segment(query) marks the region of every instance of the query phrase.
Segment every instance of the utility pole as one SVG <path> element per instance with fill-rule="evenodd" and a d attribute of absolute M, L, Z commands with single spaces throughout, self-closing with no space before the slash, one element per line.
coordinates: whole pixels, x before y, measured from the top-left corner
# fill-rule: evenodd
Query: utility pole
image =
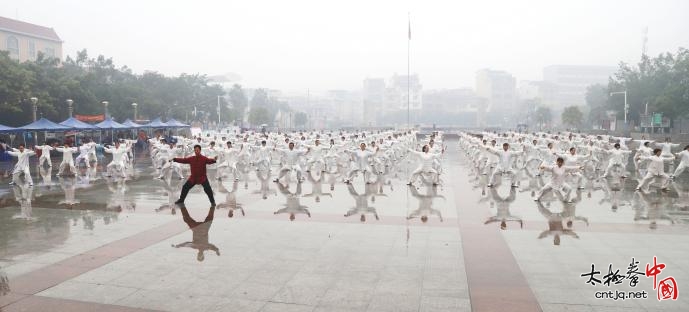
<path fill-rule="evenodd" d="M 628 118 L 629 106 L 627 102 L 627 90 L 624 91 L 614 92 L 609 93 L 611 94 L 609 95 L 612 96 L 618 94 L 623 94 L 624 96 L 624 116 L 625 128 L 626 128 L 628 123 L 627 118 Z"/>
<path fill-rule="evenodd" d="M 410 50 L 411 34 L 410 17 L 410 13 L 408 13 L 408 64 L 407 87 L 407 128 L 410 128 Z"/>

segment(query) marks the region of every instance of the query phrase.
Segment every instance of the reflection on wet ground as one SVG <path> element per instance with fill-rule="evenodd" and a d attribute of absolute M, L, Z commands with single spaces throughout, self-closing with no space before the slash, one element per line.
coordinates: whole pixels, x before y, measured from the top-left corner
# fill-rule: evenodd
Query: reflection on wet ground
<path fill-rule="evenodd" d="M 403 160 L 386 175 L 374 176 L 368 185 L 358 177 L 353 184 L 343 184 L 341 173 L 309 173 L 302 184 L 291 176 L 276 184 L 265 171 L 243 170 L 241 181 L 211 179 L 218 207 L 211 209 L 201 187 L 193 188 L 183 208 L 175 205 L 184 181 L 174 178 L 160 180 L 147 158 L 138 158 L 132 179 L 103 177 L 101 168 L 81 169 L 76 177 L 57 177 L 45 169 L 31 168 L 37 182 L 33 188 L 22 184 L 9 187 L 6 175 L 0 182 L 0 295 L 0 306 L 48 298 L 157 310 L 244 311 L 273 310 L 434 311 L 491 310 L 481 294 L 485 283 L 497 291 L 512 284 L 511 279 L 522 279 L 531 298 L 512 304 L 516 312 L 532 299 L 542 311 L 628 309 L 677 311 L 677 307 L 687 307 L 687 297 L 680 297 L 678 302 L 658 302 L 654 290 L 644 279 L 638 289 L 654 293 L 652 299 L 619 301 L 596 299 L 593 291 L 615 289 L 592 287 L 579 276 L 594 264 L 602 272 L 610 262 L 621 268 L 634 256 L 643 266 L 657 255 L 680 285 L 689 281 L 689 239 L 689 181 L 678 179 L 668 191 L 635 192 L 635 179 L 589 177 L 567 198 L 549 191 L 538 203 L 531 198 L 549 178 L 524 172 L 518 189 L 506 184 L 487 188 L 487 175 L 473 173 L 466 159 L 452 147 L 445 157 L 443 183 L 438 186 L 422 182 L 412 186 L 404 185 L 413 164 Z M 22 290 L 35 272 L 63 272 L 72 262 L 86 255 L 90 257 L 71 274 L 51 274 L 44 286 Z M 481 262 L 492 263 L 503 281 L 478 281 L 471 276 L 481 271 Z M 515 276 L 498 272 L 502 262 L 513 262 L 520 271 Z M 480 244 L 478 253 L 463 253 L 468 244 Z M 507 294 L 496 301 L 506 305 L 513 299 Z M 502 247 L 506 253 L 499 257 L 488 257 Z M 484 236 L 492 232 L 504 246 Z"/>

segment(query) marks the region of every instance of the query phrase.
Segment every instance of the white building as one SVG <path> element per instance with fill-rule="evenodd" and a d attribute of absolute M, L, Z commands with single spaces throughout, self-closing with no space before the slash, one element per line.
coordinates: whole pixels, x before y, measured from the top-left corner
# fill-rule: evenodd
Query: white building
<path fill-rule="evenodd" d="M 555 110 L 561 110 L 569 106 L 586 106 L 585 96 L 588 87 L 595 84 L 600 84 L 607 85 L 610 77 L 618 70 L 613 66 L 588 66 L 566 65 L 552 65 L 544 68 L 543 73 L 544 81 L 552 86 L 553 90 L 552 94 L 542 96 L 544 103 L 549 105 Z"/>
<path fill-rule="evenodd" d="M 509 113 L 509 111 L 513 110 L 517 101 L 516 90 L 516 79 L 510 74 L 504 71 L 497 71 L 488 69 L 484 69 L 477 72 L 476 77 L 476 92 L 477 96 L 486 100 L 486 112 L 490 112 L 499 111 Z"/>
<path fill-rule="evenodd" d="M 411 110 L 421 110 L 423 106 L 422 99 L 422 93 L 423 89 L 418 74 L 411 75 L 411 76 L 395 74 L 390 78 L 386 87 L 384 107 L 384 111 L 390 111 L 407 110 L 408 108 Z"/>
<path fill-rule="evenodd" d="M 384 103 L 385 103 L 386 87 L 384 79 L 380 78 L 366 78 L 363 83 L 363 91 L 362 95 L 363 107 L 363 122 L 365 126 L 376 126 L 376 122 L 382 111 Z"/>
<path fill-rule="evenodd" d="M 39 52 L 43 53 L 45 57 L 56 58 L 61 61 L 62 59 L 62 41 L 54 29 L 4 17 L 0 17 L 0 50 L 8 51 L 10 57 L 21 62 L 36 60 Z"/>
<path fill-rule="evenodd" d="M 436 113 L 450 113 L 473 112 L 477 111 L 478 98 L 474 90 L 467 88 L 461 88 L 459 89 L 450 89 L 432 90 L 424 91 L 423 98 L 424 111 Z"/>

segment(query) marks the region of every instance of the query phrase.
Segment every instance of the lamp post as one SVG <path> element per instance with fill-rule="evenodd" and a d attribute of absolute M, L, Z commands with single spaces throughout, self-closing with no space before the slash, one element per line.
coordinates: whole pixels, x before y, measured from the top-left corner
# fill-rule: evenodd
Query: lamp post
<path fill-rule="evenodd" d="M 35 122 L 37 119 L 37 106 L 38 98 L 34 97 L 31 97 L 30 100 L 32 103 L 32 109 L 33 121 Z M 37 132 L 34 132 L 33 136 L 34 144 L 34 146 L 37 141 Z M 26 141 L 26 139 L 24 136 L 24 140 Z"/>
<path fill-rule="evenodd" d="M 627 91 L 625 90 L 626 91 L 612 92 L 610 93 L 610 97 L 611 96 L 618 94 L 623 94 L 624 96 L 624 110 L 625 126 L 626 128 L 627 122 L 627 118 L 629 110 L 629 106 L 627 102 Z"/>
<path fill-rule="evenodd" d="M 134 122 L 136 122 L 137 118 L 137 109 L 138 105 L 139 104 L 135 103 L 130 104 L 133 106 L 134 110 Z"/>
<path fill-rule="evenodd" d="M 67 99 L 66 102 L 68 105 L 68 109 L 70 119 L 73 115 L 73 100 L 71 99 Z"/>
<path fill-rule="evenodd" d="M 31 97 L 30 100 L 32 103 L 32 107 L 33 121 L 35 122 L 37 119 L 37 106 L 38 98 L 34 97 Z"/>
<path fill-rule="evenodd" d="M 104 108 L 105 118 L 107 119 L 109 117 L 108 110 L 108 106 L 109 102 L 107 101 L 102 101 L 103 106 L 104 104 Z"/>
<path fill-rule="evenodd" d="M 220 116 L 221 112 L 220 105 L 220 97 L 218 94 L 217 99 L 217 110 L 218 120 L 217 129 L 220 130 L 220 122 L 221 118 Z"/>

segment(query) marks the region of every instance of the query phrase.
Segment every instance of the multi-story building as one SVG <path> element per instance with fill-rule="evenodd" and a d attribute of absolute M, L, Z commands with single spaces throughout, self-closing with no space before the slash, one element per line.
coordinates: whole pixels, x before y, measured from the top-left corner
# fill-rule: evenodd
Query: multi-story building
<path fill-rule="evenodd" d="M 4 50 L 9 52 L 10 57 L 21 62 L 37 60 L 36 59 L 40 51 L 47 57 L 62 59 L 62 41 L 56 33 L 54 29 L 8 18 L 0 17 L 0 50 Z"/>
<path fill-rule="evenodd" d="M 420 82 L 419 76 L 416 74 L 410 76 L 404 75 L 400 75 L 394 74 L 389 80 L 386 89 L 384 108 L 385 111 L 390 111 L 407 110 L 408 108 L 411 110 L 422 110 L 422 94 L 423 88 Z"/>
<path fill-rule="evenodd" d="M 523 80 L 519 82 L 518 95 L 519 100 L 528 100 L 537 99 L 542 104 L 548 106 L 556 106 L 554 100 L 557 96 L 557 91 L 556 87 L 553 83 L 544 81 L 539 81 Z"/>
<path fill-rule="evenodd" d="M 385 103 L 386 87 L 384 79 L 380 78 L 366 78 L 363 83 L 363 92 L 362 96 L 363 104 L 363 122 L 365 126 L 375 126 L 378 117 L 381 113 L 384 103 Z"/>
<path fill-rule="evenodd" d="M 368 78 L 364 80 L 363 89 L 361 96 L 362 110 L 362 118 L 361 123 L 366 126 L 374 126 L 382 123 L 386 124 L 397 123 L 401 123 L 407 120 L 407 110 L 413 111 L 418 113 L 422 109 L 423 105 L 422 93 L 423 87 L 417 74 L 409 76 L 394 74 L 387 82 L 381 78 Z"/>
<path fill-rule="evenodd" d="M 517 100 L 516 91 L 516 79 L 510 74 L 504 71 L 498 71 L 487 69 L 482 69 L 476 73 L 476 92 L 477 96 L 486 100 L 487 107 L 485 108 L 487 112 L 499 111 L 508 113 L 513 110 Z"/>
<path fill-rule="evenodd" d="M 328 106 L 335 108 L 335 111 L 338 117 L 337 120 L 340 124 L 345 125 L 360 126 L 363 122 L 363 107 L 361 99 L 361 93 L 347 90 L 329 90 L 326 95 L 326 99 L 328 103 Z"/>
<path fill-rule="evenodd" d="M 452 89 L 432 90 L 424 91 L 422 99 L 424 107 L 424 111 L 436 114 L 449 113 L 455 114 L 463 112 L 475 112 L 477 108 L 478 99 L 474 90 L 467 88 L 463 88 L 459 89 Z"/>
<path fill-rule="evenodd" d="M 610 77 L 616 72 L 617 68 L 613 66 L 587 66 L 565 65 L 553 65 L 543 68 L 543 74 L 544 81 L 552 87 L 553 93 L 543 96 L 543 102 L 549 105 L 555 110 L 561 110 L 569 106 L 582 106 L 586 105 L 586 92 L 588 87 L 595 84 L 600 84 L 607 85 Z"/>

